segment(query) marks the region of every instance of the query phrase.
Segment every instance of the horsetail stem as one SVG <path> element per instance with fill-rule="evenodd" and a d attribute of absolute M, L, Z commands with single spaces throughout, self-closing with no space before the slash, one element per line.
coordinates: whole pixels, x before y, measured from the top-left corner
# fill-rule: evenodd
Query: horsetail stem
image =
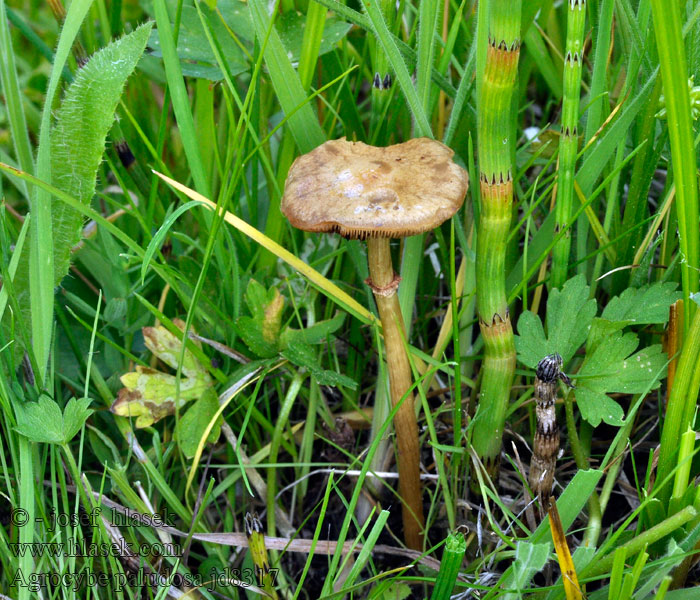
<path fill-rule="evenodd" d="M 511 116 L 511 108 L 519 58 L 521 1 L 492 0 L 488 17 L 488 44 L 483 78 L 479 93 L 478 128 L 478 152 L 480 168 L 481 213 L 477 238 L 476 277 L 477 305 L 485 353 L 482 368 L 483 373 L 479 404 L 473 429 L 472 444 L 477 454 L 491 471 L 495 468 L 500 450 L 506 410 L 515 366 L 515 353 L 513 333 L 509 315 L 505 287 L 505 263 L 506 241 L 510 227 L 513 197 L 512 162 L 514 129 Z"/>
<path fill-rule="evenodd" d="M 552 489 L 557 456 L 559 451 L 560 441 L 559 427 L 556 420 L 555 403 L 557 396 L 558 381 L 561 380 L 571 387 L 574 387 L 569 378 L 561 370 L 563 363 L 562 358 L 557 352 L 541 359 L 537 365 L 534 386 L 534 395 L 536 403 L 537 426 L 533 446 L 533 452 L 530 466 L 529 479 L 530 486 L 534 494 L 538 497 L 540 504 L 540 515 L 542 519 L 549 508 L 549 500 Z"/>
<path fill-rule="evenodd" d="M 555 231 L 566 228 L 566 232 L 553 248 L 551 282 L 552 287 L 561 287 L 567 279 L 568 264 L 571 245 L 570 221 L 573 210 L 574 190 L 574 177 L 578 147 L 578 132 L 579 104 L 583 51 L 583 35 L 585 19 L 585 0 L 568 0 L 566 49 L 563 76 L 562 127 L 559 148 L 559 174 L 555 218 L 556 222 Z"/>

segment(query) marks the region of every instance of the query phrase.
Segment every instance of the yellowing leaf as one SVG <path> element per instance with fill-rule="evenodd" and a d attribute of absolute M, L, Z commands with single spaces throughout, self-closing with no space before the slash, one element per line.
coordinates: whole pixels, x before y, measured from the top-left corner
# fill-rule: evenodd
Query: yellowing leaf
<path fill-rule="evenodd" d="M 549 513 L 551 530 L 555 548 L 561 571 L 567 600 L 581 600 L 582 596 L 575 568 L 558 511 L 556 503 L 552 497 L 550 504 Z"/>
<path fill-rule="evenodd" d="M 284 306 L 284 298 L 276 288 L 272 288 L 273 297 L 270 301 L 264 308 L 264 317 L 262 325 L 262 334 L 264 339 L 269 342 L 277 343 L 281 326 L 282 317 L 282 313 Z"/>
<path fill-rule="evenodd" d="M 110 410 L 120 416 L 136 418 L 136 428 L 147 427 L 168 415 L 174 414 L 176 407 L 181 408 L 187 402 L 201 397 L 212 384 L 212 380 L 203 366 L 189 350 L 185 350 L 182 372 L 186 376 L 181 378 L 178 396 L 176 376 L 146 367 L 137 366 L 135 371 L 127 373 L 120 378 L 124 387 L 120 391 Z M 159 359 L 176 370 L 183 343 L 174 335 L 162 326 L 142 328 L 146 345 Z M 180 329 L 184 329 L 184 323 L 177 319 L 173 321 Z"/>
<path fill-rule="evenodd" d="M 148 349 L 163 362 L 172 368 L 177 369 L 180 355 L 182 348 L 182 341 L 163 326 L 156 327 L 146 327 L 142 328 L 145 344 Z M 205 369 L 190 350 L 186 348 L 182 368 L 182 373 L 187 377 L 209 377 Z M 179 319 L 174 319 L 172 323 L 182 331 L 184 331 L 184 322 Z"/>

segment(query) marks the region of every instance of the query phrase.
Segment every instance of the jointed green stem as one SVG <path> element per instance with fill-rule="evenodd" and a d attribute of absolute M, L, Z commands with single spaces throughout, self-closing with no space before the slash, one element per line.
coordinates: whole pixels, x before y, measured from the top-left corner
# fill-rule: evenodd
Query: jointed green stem
<path fill-rule="evenodd" d="M 576 159 L 578 148 L 578 131 L 579 105 L 583 44 L 583 34 L 585 19 L 585 0 L 569 0 L 566 47 L 563 81 L 562 129 L 559 147 L 559 177 L 556 207 L 556 231 L 568 227 L 572 212 L 574 193 L 574 178 Z M 561 287 L 566 280 L 571 241 L 570 228 L 553 249 L 551 283 L 553 287 Z"/>
<path fill-rule="evenodd" d="M 513 144 L 512 139 L 511 105 L 518 65 L 521 5 L 520 1 L 493 0 L 490 5 L 488 46 L 484 74 L 479 96 L 478 150 L 480 169 L 481 212 L 477 240 L 476 274 L 478 311 L 485 352 L 481 390 L 472 440 L 477 455 L 488 465 L 495 465 L 500 450 L 506 410 L 515 366 L 515 348 L 505 289 L 505 253 L 512 212 L 513 188 L 511 160 Z"/>

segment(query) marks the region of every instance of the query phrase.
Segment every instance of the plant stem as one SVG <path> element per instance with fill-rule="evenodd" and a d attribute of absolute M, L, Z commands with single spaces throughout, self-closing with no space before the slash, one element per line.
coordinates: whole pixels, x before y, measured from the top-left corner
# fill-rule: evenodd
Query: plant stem
<path fill-rule="evenodd" d="M 581 470 L 586 470 L 590 468 L 589 462 L 580 442 L 574 417 L 572 393 L 568 393 L 564 395 L 567 432 L 571 449 L 578 469 Z M 585 532 L 583 545 L 586 547 L 596 547 L 602 528 L 602 513 L 600 499 L 598 493 L 594 489 L 588 501 L 589 513 L 588 525 Z"/>
<path fill-rule="evenodd" d="M 700 240 L 697 233 L 698 215 L 698 183 L 696 171 L 693 127 L 687 81 L 688 75 L 679 3 L 660 0 L 651 0 L 654 31 L 656 39 L 666 108 L 673 175 L 676 187 L 676 205 L 678 220 L 679 244 L 682 258 L 680 266 L 684 303 L 685 331 L 687 335 L 696 304 L 690 301 L 690 294 L 698 292 L 700 253 Z"/>
<path fill-rule="evenodd" d="M 513 152 L 511 106 L 519 58 L 521 1 L 493 0 L 490 4 L 488 45 L 484 73 L 480 91 L 478 115 L 478 152 L 480 164 L 480 181 L 481 211 L 477 240 L 476 275 L 478 313 L 485 351 L 480 399 L 473 431 L 472 444 L 477 454 L 489 469 L 494 470 L 499 455 L 507 405 L 515 367 L 515 348 L 505 289 L 505 263 L 506 241 L 510 226 L 513 196 L 513 187 L 511 161 Z"/>
<path fill-rule="evenodd" d="M 454 532 L 449 534 L 446 541 L 442 558 L 440 564 L 440 570 L 436 578 L 435 586 L 430 600 L 441 600 L 450 598 L 455 587 L 457 577 L 459 573 L 466 550 L 467 544 L 463 534 L 458 532 Z"/>
<path fill-rule="evenodd" d="M 678 442 L 682 433 L 688 430 L 692 425 L 698 391 L 700 387 L 700 338 L 700 311 L 696 311 L 686 337 L 684 341 L 670 395 L 666 408 L 665 419 L 662 431 L 656 481 L 660 483 L 670 474 L 677 465 L 678 458 Z M 668 506 L 671 495 L 671 482 L 658 491 L 658 496 L 664 506 Z"/>
<path fill-rule="evenodd" d="M 675 531 L 692 519 L 697 516 L 697 512 L 692 506 L 688 506 L 681 511 L 663 521 L 659 524 L 638 535 L 628 542 L 617 547 L 626 549 L 628 558 L 633 556 L 647 545 L 651 544 Z M 596 577 L 609 571 L 612 566 L 615 552 L 610 552 L 602 558 L 592 560 L 580 575 L 581 579 Z"/>
<path fill-rule="evenodd" d="M 396 291 L 397 287 L 391 258 L 389 239 L 385 238 L 368 239 L 368 258 L 371 283 L 382 324 L 384 336 L 392 406 L 401 405 L 393 419 L 397 443 L 397 461 L 399 477 L 399 491 L 402 501 L 402 511 L 405 539 L 407 546 L 418 550 L 422 549 L 424 521 L 420 481 L 420 457 L 418 429 L 414 407 L 413 395 L 409 390 L 413 383 L 409 361 L 404 344 L 405 336 L 402 316 Z"/>
<path fill-rule="evenodd" d="M 571 233 L 569 221 L 571 217 L 574 197 L 574 176 L 578 146 L 578 133 L 579 101 L 581 80 L 583 39 L 583 34 L 585 19 L 585 0 L 569 0 L 568 5 L 566 52 L 564 63 L 562 117 L 562 128 L 559 146 L 559 176 L 555 219 L 556 217 L 555 233 L 566 228 L 566 233 L 553 248 L 552 259 L 551 286 L 559 288 L 566 282 L 571 242 Z"/>
<path fill-rule="evenodd" d="M 305 376 L 296 371 L 290 383 L 279 411 L 275 428 L 270 444 L 270 449 L 268 461 L 271 466 L 268 470 L 267 487 L 267 531 L 268 535 L 272 536 L 276 535 L 276 524 L 275 515 L 277 488 L 277 470 L 276 466 L 280 445 L 281 447 L 282 436 L 287 425 L 289 416 L 305 378 Z"/>

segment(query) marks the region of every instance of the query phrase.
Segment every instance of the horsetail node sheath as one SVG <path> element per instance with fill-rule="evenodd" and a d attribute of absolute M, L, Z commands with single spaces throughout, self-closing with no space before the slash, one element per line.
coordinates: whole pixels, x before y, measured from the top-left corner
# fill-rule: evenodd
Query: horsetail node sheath
<path fill-rule="evenodd" d="M 367 239 L 370 278 L 366 281 L 373 291 L 382 325 L 386 350 L 392 406 L 399 406 L 394 418 L 397 446 L 397 461 L 405 540 L 412 549 L 422 549 L 424 520 L 420 482 L 420 454 L 418 430 L 412 395 L 409 391 L 412 384 L 411 370 L 404 344 L 406 338 L 397 293 L 400 279 L 393 269 L 389 240 L 429 231 L 451 217 L 463 203 L 468 185 L 468 173 L 452 161 L 453 151 L 439 142 L 426 138 L 420 138 L 385 148 L 347 141 L 343 138 L 325 143 L 311 152 L 296 159 L 289 172 L 281 205 L 282 211 L 294 227 L 313 232 L 336 232 L 348 238 Z"/>

